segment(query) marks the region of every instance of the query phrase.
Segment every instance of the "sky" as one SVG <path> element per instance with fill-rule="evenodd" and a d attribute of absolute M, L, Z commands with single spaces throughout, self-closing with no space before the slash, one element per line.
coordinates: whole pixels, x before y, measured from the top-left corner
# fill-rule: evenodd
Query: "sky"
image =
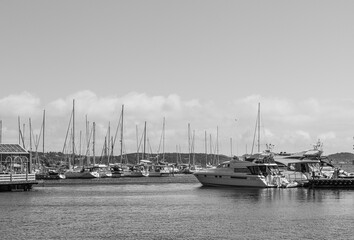
<path fill-rule="evenodd" d="M 222 0 L 164 1 L 155 0 L 103 1 L 78 0 L 74 1 L 20 1 L 1 0 L 0 5 L 0 119 L 2 123 L 1 139 L 3 143 L 18 143 L 19 124 L 23 133 L 25 145 L 29 149 L 30 135 L 29 118 L 31 122 L 33 144 L 40 150 L 43 137 L 40 131 L 45 111 L 45 151 L 63 151 L 74 100 L 75 104 L 75 140 L 78 152 L 85 152 L 86 131 L 91 131 L 93 121 L 96 125 L 96 153 L 100 154 L 110 125 L 111 136 L 120 136 L 118 124 L 124 104 L 124 153 L 136 152 L 146 121 L 149 152 L 188 152 L 193 142 L 195 152 L 219 153 L 229 155 L 251 153 L 259 103 L 261 116 L 261 149 L 265 149 L 267 144 L 272 144 L 275 152 L 296 152 L 311 149 L 318 140 L 322 141 L 325 154 L 353 151 L 354 137 L 354 98 L 353 94 L 354 62 L 354 1 L 226 1 Z M 114 150 L 119 154 L 119 140 Z M 90 129 L 86 130 L 86 118 Z"/>

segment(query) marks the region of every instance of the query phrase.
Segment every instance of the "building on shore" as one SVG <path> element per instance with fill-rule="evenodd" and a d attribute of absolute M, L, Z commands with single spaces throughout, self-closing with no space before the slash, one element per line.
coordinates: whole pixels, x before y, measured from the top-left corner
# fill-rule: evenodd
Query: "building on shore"
<path fill-rule="evenodd" d="M 0 144 L 0 191 L 27 191 L 31 189 L 33 185 L 38 183 L 35 179 L 35 173 L 31 173 L 31 154 L 21 146 L 18 144 Z"/>

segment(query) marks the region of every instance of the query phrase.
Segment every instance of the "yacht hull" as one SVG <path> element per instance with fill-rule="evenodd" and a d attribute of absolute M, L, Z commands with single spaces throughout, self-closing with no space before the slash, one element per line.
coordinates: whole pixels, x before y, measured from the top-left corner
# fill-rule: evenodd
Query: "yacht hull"
<path fill-rule="evenodd" d="M 87 179 L 98 178 L 99 176 L 99 174 L 95 172 L 66 172 L 65 174 L 65 178 L 68 179 Z"/>
<path fill-rule="evenodd" d="M 255 176 L 237 176 L 227 175 L 207 174 L 200 172 L 197 173 L 194 173 L 194 175 L 199 181 L 202 185 L 207 186 L 222 186 L 243 187 L 269 188 L 276 187 L 278 186 L 274 184 L 267 184 L 265 177 Z"/>

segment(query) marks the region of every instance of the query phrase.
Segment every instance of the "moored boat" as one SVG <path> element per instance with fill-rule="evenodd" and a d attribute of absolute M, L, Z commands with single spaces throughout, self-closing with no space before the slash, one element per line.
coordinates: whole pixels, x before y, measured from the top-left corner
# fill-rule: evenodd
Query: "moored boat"
<path fill-rule="evenodd" d="M 91 167 L 84 167 L 82 168 L 78 168 L 73 170 L 69 170 L 65 172 L 65 177 L 68 179 L 87 179 L 98 178 L 100 174 Z"/>
<path fill-rule="evenodd" d="M 203 185 L 208 186 L 222 186 L 245 187 L 269 188 L 282 187 L 289 187 L 297 185 L 295 184 L 289 183 L 289 181 L 280 174 L 277 164 L 270 157 L 269 159 L 246 161 L 241 160 L 236 157 L 233 160 L 227 161 L 220 164 L 215 168 L 206 169 L 198 172 L 194 173 L 194 175 Z"/>
<path fill-rule="evenodd" d="M 39 180 L 55 180 L 66 179 L 65 174 L 59 172 L 58 170 L 54 169 L 50 169 L 44 172 L 39 172 L 35 174 L 36 179 Z"/>

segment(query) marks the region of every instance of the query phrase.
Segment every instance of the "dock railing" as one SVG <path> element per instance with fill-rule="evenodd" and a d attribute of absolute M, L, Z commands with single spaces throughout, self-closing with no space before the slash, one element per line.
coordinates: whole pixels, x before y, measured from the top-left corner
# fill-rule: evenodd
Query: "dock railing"
<path fill-rule="evenodd" d="M 20 182 L 31 181 L 35 181 L 35 174 L 16 174 L 8 173 L 10 174 L 0 174 L 0 182 Z"/>

